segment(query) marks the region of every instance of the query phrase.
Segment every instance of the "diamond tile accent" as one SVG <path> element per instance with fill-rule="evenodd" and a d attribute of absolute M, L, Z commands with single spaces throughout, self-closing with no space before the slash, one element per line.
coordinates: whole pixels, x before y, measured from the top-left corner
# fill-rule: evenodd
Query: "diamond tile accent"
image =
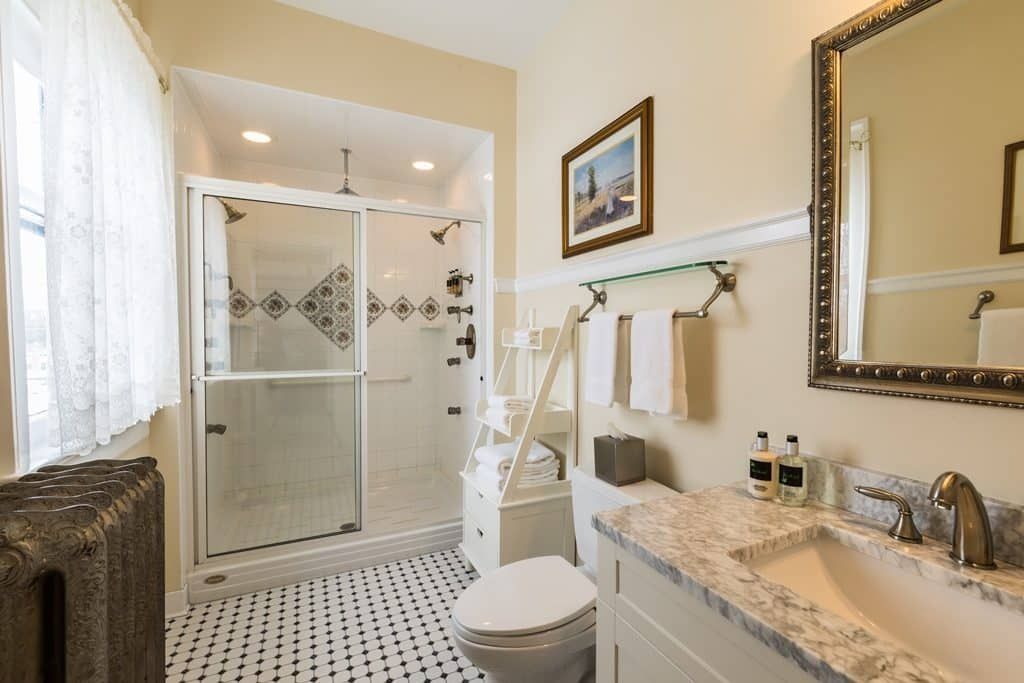
<path fill-rule="evenodd" d="M 453 549 L 192 606 L 186 615 L 169 619 L 166 625 L 166 680 L 170 683 L 199 680 L 208 683 L 232 681 L 332 681 L 431 682 L 458 683 L 482 680 L 483 674 L 456 648 L 450 629 L 450 612 L 458 596 L 478 576 L 464 569 L 458 551 Z"/>
<path fill-rule="evenodd" d="M 259 304 L 260 308 L 268 315 L 272 318 L 276 320 L 286 313 L 292 306 L 282 294 L 275 289 L 263 299 Z"/>
<path fill-rule="evenodd" d="M 257 303 L 243 291 L 236 289 L 231 294 L 229 300 L 229 308 L 232 315 L 237 318 L 242 318 L 253 310 Z"/>
<path fill-rule="evenodd" d="M 415 309 L 412 303 L 402 294 L 390 307 L 391 311 L 403 322 L 411 316 Z"/>
<path fill-rule="evenodd" d="M 354 339 L 353 290 L 352 286 L 353 280 L 351 271 L 345 266 L 341 265 L 334 269 L 309 292 L 299 300 L 296 306 L 300 313 L 316 326 L 322 333 L 343 350 L 347 349 Z"/>
<path fill-rule="evenodd" d="M 387 308 L 383 301 L 371 290 L 367 289 L 367 314 L 368 326 L 370 326 L 384 314 Z"/>
<path fill-rule="evenodd" d="M 434 320 L 440 313 L 440 304 L 432 297 L 428 296 L 427 299 L 422 302 L 418 308 L 419 312 L 428 320 Z"/>

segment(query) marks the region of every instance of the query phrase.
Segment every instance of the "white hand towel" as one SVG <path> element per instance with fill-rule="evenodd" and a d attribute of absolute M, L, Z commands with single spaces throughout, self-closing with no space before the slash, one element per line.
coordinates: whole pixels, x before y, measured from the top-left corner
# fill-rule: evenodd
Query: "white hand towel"
<path fill-rule="evenodd" d="M 637 410 L 645 410 L 653 414 L 670 416 L 685 420 L 689 411 L 686 393 L 685 358 L 684 354 L 681 322 L 673 318 L 674 311 L 670 309 L 652 311 L 641 311 L 634 315 L 630 343 L 631 376 L 630 393 L 630 407 Z"/>
<path fill-rule="evenodd" d="M 988 309 L 981 312 L 981 325 L 979 335 L 978 365 L 1008 367 L 1024 367 L 1024 308 Z"/>
<path fill-rule="evenodd" d="M 476 471 L 476 477 L 478 482 L 486 486 L 489 486 L 499 490 L 503 489 L 507 480 L 507 476 L 503 475 L 484 465 L 478 465 Z M 524 488 L 540 485 L 558 480 L 558 468 L 556 464 L 553 468 L 546 472 L 528 476 L 524 473 L 520 478 L 519 487 Z"/>
<path fill-rule="evenodd" d="M 510 425 L 512 413 L 507 410 L 500 408 L 490 408 L 485 412 L 484 419 L 488 424 L 504 429 L 508 429 Z"/>
<path fill-rule="evenodd" d="M 619 312 L 604 312 L 590 315 L 588 344 L 585 369 L 585 401 L 609 408 L 615 400 L 619 333 Z"/>

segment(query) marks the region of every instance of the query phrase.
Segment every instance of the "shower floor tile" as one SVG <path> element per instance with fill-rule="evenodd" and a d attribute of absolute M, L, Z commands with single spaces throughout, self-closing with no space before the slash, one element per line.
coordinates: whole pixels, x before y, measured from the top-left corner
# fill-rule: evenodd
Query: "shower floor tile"
<path fill-rule="evenodd" d="M 241 550 L 336 533 L 342 524 L 354 521 L 354 486 L 352 478 L 348 477 L 265 488 L 239 502 L 210 501 L 215 507 L 209 515 L 208 541 L 212 554 Z M 461 517 L 461 494 L 459 485 L 432 468 L 412 468 L 416 476 L 371 482 L 368 487 L 367 518 L 363 523 L 364 536 L 401 532 L 456 520 Z"/>
<path fill-rule="evenodd" d="M 456 598 L 477 576 L 465 570 L 457 550 L 448 550 L 194 606 L 187 615 L 167 620 L 166 681 L 252 682 L 267 681 L 350 681 L 381 683 L 444 681 L 448 683 L 482 680 L 482 674 L 457 650 L 449 633 L 450 610 Z"/>

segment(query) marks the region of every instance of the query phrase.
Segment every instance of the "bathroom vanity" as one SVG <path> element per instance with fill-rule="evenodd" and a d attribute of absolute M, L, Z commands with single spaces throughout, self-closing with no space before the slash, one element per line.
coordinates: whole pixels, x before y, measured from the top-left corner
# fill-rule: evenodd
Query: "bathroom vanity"
<path fill-rule="evenodd" d="M 1024 568 L 1002 561 L 994 572 L 960 567 L 949 559 L 949 541 L 926 538 L 921 546 L 899 542 L 887 536 L 888 524 L 815 501 L 800 509 L 752 499 L 737 485 L 707 489 L 599 514 L 592 521 L 599 532 L 598 681 L 834 681 L 981 680 L 993 682 L 1016 680 L 1024 665 L 1019 642 L 1024 629 Z"/>

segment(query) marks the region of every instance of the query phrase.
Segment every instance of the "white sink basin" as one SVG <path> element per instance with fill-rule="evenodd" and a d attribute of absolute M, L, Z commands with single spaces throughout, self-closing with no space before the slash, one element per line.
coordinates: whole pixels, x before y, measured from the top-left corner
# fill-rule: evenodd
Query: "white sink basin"
<path fill-rule="evenodd" d="M 862 553 L 823 533 L 816 538 L 778 551 L 756 556 L 743 564 L 763 577 L 786 587 L 814 603 L 885 640 L 892 641 L 932 662 L 951 678 L 961 678 L 968 681 L 1020 681 L 1024 675 L 1024 617 L 994 603 L 983 601 L 962 590 L 930 580 Z"/>

